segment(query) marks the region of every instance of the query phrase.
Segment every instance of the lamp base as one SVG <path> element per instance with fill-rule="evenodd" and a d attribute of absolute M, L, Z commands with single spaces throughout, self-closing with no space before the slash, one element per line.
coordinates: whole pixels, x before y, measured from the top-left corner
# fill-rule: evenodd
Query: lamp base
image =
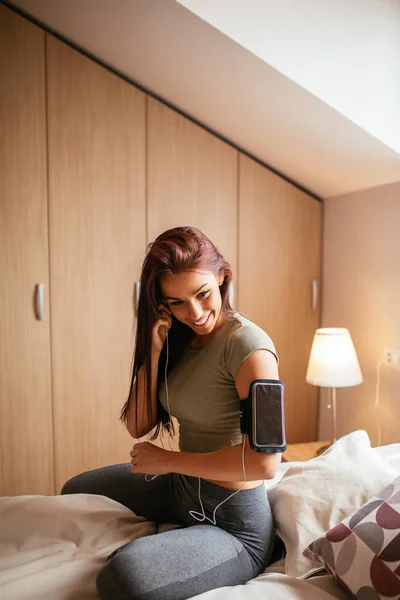
<path fill-rule="evenodd" d="M 336 387 L 331 387 L 331 406 L 328 406 L 328 408 L 332 408 L 332 441 L 328 444 L 323 446 L 317 450 L 316 454 L 319 456 L 329 448 L 330 448 L 336 440 Z"/>

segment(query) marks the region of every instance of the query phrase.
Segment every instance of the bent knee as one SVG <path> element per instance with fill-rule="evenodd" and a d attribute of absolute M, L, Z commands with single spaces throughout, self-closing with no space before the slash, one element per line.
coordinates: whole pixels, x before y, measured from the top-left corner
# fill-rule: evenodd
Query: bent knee
<path fill-rule="evenodd" d="M 71 479 L 64 483 L 61 489 L 60 494 L 62 495 L 75 493 L 74 478 L 71 478 Z"/>
<path fill-rule="evenodd" d="M 99 573 L 96 579 L 96 589 L 101 600 L 134 600 L 138 597 L 145 591 L 140 582 L 139 570 L 136 567 L 133 552 L 129 552 L 129 562 L 118 550 L 110 556 L 106 564 Z"/>
<path fill-rule="evenodd" d="M 65 482 L 62 487 L 60 493 L 61 495 L 70 494 L 83 493 L 87 492 L 87 488 L 85 490 L 84 479 L 81 474 L 73 477 Z"/>

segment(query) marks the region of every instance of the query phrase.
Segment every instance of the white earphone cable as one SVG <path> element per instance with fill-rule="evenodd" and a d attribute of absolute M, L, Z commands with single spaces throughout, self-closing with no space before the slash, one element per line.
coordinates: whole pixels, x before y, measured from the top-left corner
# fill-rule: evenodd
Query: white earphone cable
<path fill-rule="evenodd" d="M 245 436 L 243 436 L 242 449 L 242 455 L 243 481 L 242 486 L 217 505 L 215 508 L 211 519 L 205 515 L 205 511 L 202 503 L 201 496 L 201 480 L 202 479 L 198 478 L 198 497 L 202 512 L 194 511 L 189 511 L 189 514 L 195 519 L 200 522 L 202 522 L 206 520 L 210 522 L 211 524 L 216 525 L 216 512 L 219 507 L 226 502 L 231 498 L 242 490 L 246 482 L 245 459 Z"/>
<path fill-rule="evenodd" d="M 243 480 L 241 487 L 231 494 L 216 506 L 211 519 L 205 515 L 205 510 L 201 498 L 201 479 L 198 477 L 198 497 L 201 508 L 201 512 L 192 510 L 188 512 L 193 518 L 200 522 L 207 521 L 216 526 L 216 512 L 220 506 L 242 490 L 246 482 L 245 457 L 245 437 L 243 434 L 242 449 L 242 458 Z M 168 426 L 169 432 L 169 436 L 168 438 L 170 450 L 173 451 L 170 440 L 172 436 L 171 433 L 171 414 L 169 402 L 169 396 L 167 376 L 167 372 L 169 357 L 169 349 L 168 332 L 167 330 L 166 343 L 166 353 L 165 376 L 166 399 L 169 418 L 168 424 L 163 425 L 163 428 Z M 150 478 L 146 473 L 145 478 L 146 482 L 152 481 L 159 476 L 155 475 Z M 164 447 L 161 441 L 163 449 Z"/>

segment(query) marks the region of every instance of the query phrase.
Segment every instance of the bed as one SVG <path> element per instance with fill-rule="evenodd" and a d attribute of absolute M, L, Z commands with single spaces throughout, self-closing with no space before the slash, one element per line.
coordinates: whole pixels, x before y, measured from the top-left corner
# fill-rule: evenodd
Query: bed
<path fill-rule="evenodd" d="M 329 545 L 352 547 L 352 557 L 359 575 L 361 567 L 357 555 L 361 541 L 349 542 L 354 532 L 332 544 L 324 538 L 326 531 L 346 528 L 350 531 L 349 518 L 361 510 L 370 518 L 384 504 L 400 515 L 400 443 L 373 449 L 365 431 L 357 431 L 341 438 L 321 456 L 305 463 L 282 463 L 274 480 L 265 483 L 279 534 L 286 546 L 286 557 L 268 566 L 262 574 L 245 585 L 219 588 L 197 596 L 197 600 L 318 600 L 348 599 L 352 588 L 334 551 L 336 563 L 341 566 L 338 575 L 332 567 L 332 559 L 323 553 Z M 110 553 L 130 540 L 157 533 L 155 525 L 137 516 L 120 504 L 101 496 L 79 494 L 68 496 L 25 496 L 0 498 L 0 598 L 10 600 L 96 600 L 95 578 Z M 400 524 L 393 518 L 390 527 L 390 547 L 399 547 Z M 393 575 L 389 582 L 395 590 L 397 580 L 400 586 L 400 557 L 390 565 Z M 400 598 L 400 587 L 398 594 L 368 596 L 364 598 Z M 366 513 L 362 507 L 373 501 L 379 508 Z"/>

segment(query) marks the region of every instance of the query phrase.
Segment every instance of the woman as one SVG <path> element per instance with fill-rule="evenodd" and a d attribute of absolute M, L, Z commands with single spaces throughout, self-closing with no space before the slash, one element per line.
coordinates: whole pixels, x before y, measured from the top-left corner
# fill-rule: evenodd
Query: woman
<path fill-rule="evenodd" d="M 102 494 L 120 502 L 136 513 L 158 524 L 173 523 L 181 527 L 130 542 L 112 554 L 97 578 L 97 589 L 102 600 L 183 600 L 217 587 L 244 583 L 262 572 L 271 555 L 275 534 L 273 521 L 263 481 L 274 477 L 281 455 L 254 452 L 240 432 L 240 400 L 248 397 L 250 383 L 256 379 L 279 379 L 275 349 L 271 340 L 264 331 L 231 309 L 228 292 L 232 277 L 231 268 L 215 246 L 203 233 L 193 227 L 178 227 L 161 234 L 150 246 L 142 268 L 136 342 L 130 395 L 120 415 L 133 439 L 141 438 L 156 428 L 153 438 L 165 427 L 171 431 L 170 415 L 176 416 L 180 426 L 179 439 L 180 453 L 160 448 L 149 442 L 135 443 L 131 453 L 131 463 L 98 469 L 76 476 L 64 485 L 62 493 L 91 493 Z"/>

